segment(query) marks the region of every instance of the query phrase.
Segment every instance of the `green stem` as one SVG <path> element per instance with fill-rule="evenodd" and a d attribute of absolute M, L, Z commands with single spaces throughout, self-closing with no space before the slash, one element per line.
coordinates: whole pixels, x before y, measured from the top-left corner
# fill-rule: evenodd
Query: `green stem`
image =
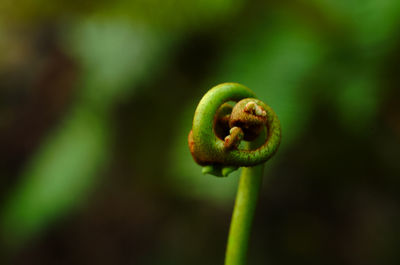
<path fill-rule="evenodd" d="M 247 256 L 247 252 L 252 223 L 257 203 L 259 191 L 261 186 L 263 173 L 264 164 L 252 167 L 244 167 L 241 174 L 232 217 L 227 246 L 225 261 L 225 265 L 242 265 L 246 264 Z"/>

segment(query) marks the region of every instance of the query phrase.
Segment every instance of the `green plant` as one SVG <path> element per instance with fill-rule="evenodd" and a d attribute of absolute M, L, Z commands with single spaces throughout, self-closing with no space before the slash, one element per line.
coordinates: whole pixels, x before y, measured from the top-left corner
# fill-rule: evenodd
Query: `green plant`
<path fill-rule="evenodd" d="M 226 253 L 225 265 L 240 265 L 245 264 L 251 227 L 260 187 L 262 182 L 263 168 L 264 163 L 277 151 L 281 138 L 281 132 L 280 123 L 275 113 L 268 105 L 257 99 L 251 90 L 241 84 L 233 83 L 224 83 L 214 87 L 205 94 L 198 105 L 194 115 L 193 126 L 188 138 L 190 151 L 195 161 L 203 167 L 203 173 L 218 176 L 227 176 L 233 171 L 240 167 L 244 167 L 241 175 L 230 228 Z"/>

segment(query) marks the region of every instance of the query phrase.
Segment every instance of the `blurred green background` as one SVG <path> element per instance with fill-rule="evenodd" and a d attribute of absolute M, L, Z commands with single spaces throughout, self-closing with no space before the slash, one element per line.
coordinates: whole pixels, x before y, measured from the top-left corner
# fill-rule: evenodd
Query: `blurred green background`
<path fill-rule="evenodd" d="M 238 172 L 225 179 L 201 174 L 201 168 L 192 161 L 187 145 L 187 138 L 196 104 L 208 89 L 221 82 L 239 82 L 249 87 L 275 110 L 281 120 L 283 133 L 282 145 L 276 156 L 268 162 L 250 245 L 249 264 L 350 264 L 371 265 L 400 264 L 400 204 L 400 62 L 400 0 L 312 0 L 308 1 L 182 0 L 53 1 L 47 0 L 1 0 L 0 8 L 0 264 L 65 264 L 212 265 L 223 264 L 225 245 L 238 178 Z"/>

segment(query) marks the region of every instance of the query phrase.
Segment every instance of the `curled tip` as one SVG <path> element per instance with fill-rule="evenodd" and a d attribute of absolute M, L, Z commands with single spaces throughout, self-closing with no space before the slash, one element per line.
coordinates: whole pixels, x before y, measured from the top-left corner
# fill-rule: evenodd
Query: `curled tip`
<path fill-rule="evenodd" d="M 226 177 L 231 173 L 238 169 L 238 167 L 230 166 L 226 166 L 228 167 L 224 167 L 222 168 L 222 172 L 221 172 L 223 177 Z"/>
<path fill-rule="evenodd" d="M 275 113 L 270 107 L 260 100 L 256 98 L 250 89 L 242 85 L 234 83 L 226 83 L 216 86 L 208 91 L 200 101 L 195 112 L 192 129 L 188 137 L 188 145 L 195 162 L 204 167 L 202 171 L 205 174 L 211 174 L 217 176 L 226 176 L 236 169 L 230 167 L 249 167 L 261 164 L 267 161 L 276 152 L 280 142 L 281 136 L 281 130 L 279 121 Z M 256 141 L 258 142 L 247 146 L 241 144 L 245 141 L 250 142 Z M 260 143 L 263 137 L 264 143 Z M 230 102 L 236 102 L 234 105 Z M 257 139 L 261 139 L 259 143 Z"/>

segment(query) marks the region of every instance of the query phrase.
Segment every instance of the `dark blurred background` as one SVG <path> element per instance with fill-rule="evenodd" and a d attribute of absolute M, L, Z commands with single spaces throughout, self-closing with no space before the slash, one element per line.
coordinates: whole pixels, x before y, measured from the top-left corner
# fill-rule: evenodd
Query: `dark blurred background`
<path fill-rule="evenodd" d="M 201 168 L 193 162 L 187 146 L 187 138 L 196 104 L 208 89 L 221 82 L 239 82 L 249 87 L 276 111 L 282 123 L 283 137 L 280 149 L 274 158 L 267 163 L 261 196 L 256 214 L 249 254 L 249 264 L 339 264 L 382 265 L 400 264 L 400 207 L 399 203 L 400 177 L 400 0 L 313 0 L 309 1 L 179 0 L 58 1 L 42 0 L 1 0 L 0 8 L 0 264 L 65 264 L 212 265 L 223 264 L 225 246 L 238 178 L 238 172 L 225 179 L 201 174 Z"/>

